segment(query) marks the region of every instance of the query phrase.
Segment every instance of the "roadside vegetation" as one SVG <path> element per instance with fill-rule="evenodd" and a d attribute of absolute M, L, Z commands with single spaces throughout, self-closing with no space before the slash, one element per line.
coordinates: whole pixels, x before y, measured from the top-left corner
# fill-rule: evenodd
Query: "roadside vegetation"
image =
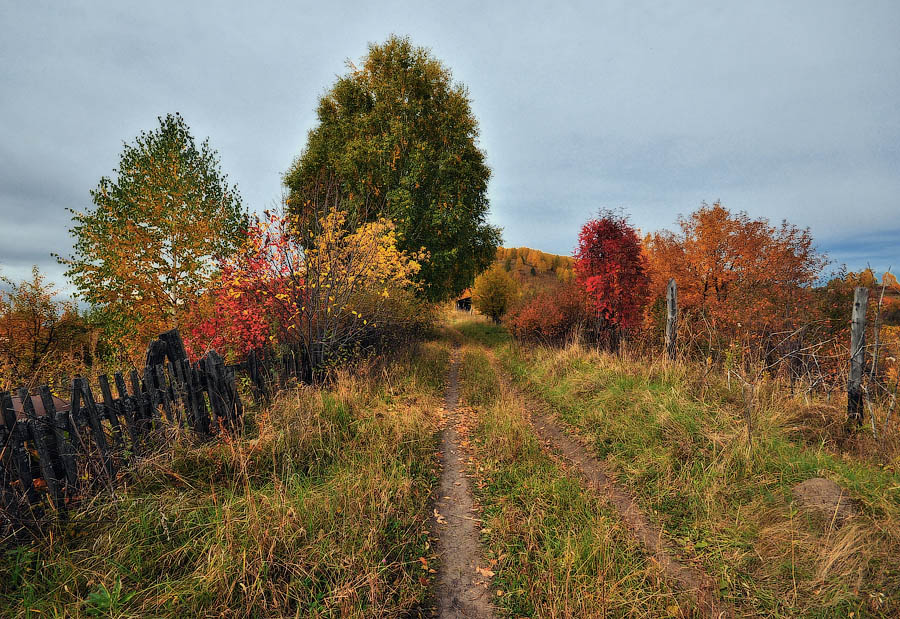
<path fill-rule="evenodd" d="M 693 603 L 689 598 L 672 593 L 656 564 L 645 556 L 640 546 L 609 507 L 573 472 L 543 449 L 530 427 L 522 400 L 502 386 L 485 352 L 476 346 L 468 346 L 463 351 L 461 375 L 463 399 L 474 409 L 475 426 L 471 445 L 475 463 L 476 495 L 481 503 L 485 551 L 499 594 L 494 603 L 509 617 L 692 616 Z"/>
<path fill-rule="evenodd" d="M 615 477 L 686 554 L 700 557 L 706 570 L 718 580 L 722 597 L 744 612 L 772 616 L 894 616 L 900 608 L 900 561 L 897 557 L 900 498 L 896 455 L 887 457 L 873 445 L 839 448 L 829 436 L 829 427 L 841 427 L 842 412 L 825 401 L 792 397 L 773 383 L 762 389 L 753 412 L 752 444 L 748 444 L 743 393 L 738 385 L 704 373 L 703 368 L 644 357 L 608 353 L 576 345 L 560 348 L 518 346 L 497 327 L 480 320 L 457 325 L 465 335 L 493 348 L 503 366 L 520 386 L 549 405 L 572 430 L 584 436 Z M 845 488 L 859 513 L 843 522 L 803 508 L 791 493 L 794 485 L 814 477 L 825 477 Z"/>
<path fill-rule="evenodd" d="M 184 436 L 173 450 L 141 461 L 118 492 L 101 497 L 72 514 L 69 522 L 53 526 L 45 536 L 3 554 L 0 612 L 4 617 L 287 616 L 401 616 L 427 607 L 430 575 L 419 559 L 429 555 L 429 499 L 435 479 L 436 419 L 449 359 L 446 347 L 433 341 L 404 357 L 343 371 L 326 389 L 298 388 L 285 391 L 270 408 L 256 412 L 247 435 L 228 443 L 194 444 Z"/>

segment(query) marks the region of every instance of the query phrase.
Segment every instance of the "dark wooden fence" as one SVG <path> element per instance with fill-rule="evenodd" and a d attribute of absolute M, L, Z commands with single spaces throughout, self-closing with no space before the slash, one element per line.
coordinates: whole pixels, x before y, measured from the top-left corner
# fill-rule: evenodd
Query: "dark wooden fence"
<path fill-rule="evenodd" d="M 276 358 L 253 353 L 240 364 L 227 365 L 214 350 L 195 363 L 189 361 L 177 331 L 169 331 L 149 345 L 145 370 L 97 377 L 96 392 L 84 377 L 72 379 L 69 402 L 53 395 L 49 387 L 42 386 L 33 393 L 25 388 L 0 393 L 0 531 L 21 530 L 40 521 L 49 511 L 64 518 L 70 505 L 80 497 L 105 489 L 112 489 L 122 467 L 183 429 L 203 439 L 242 431 L 243 407 L 236 380 L 237 373 L 244 373 L 258 396 L 267 400 L 275 378 L 303 375 L 300 355 L 292 352 Z"/>

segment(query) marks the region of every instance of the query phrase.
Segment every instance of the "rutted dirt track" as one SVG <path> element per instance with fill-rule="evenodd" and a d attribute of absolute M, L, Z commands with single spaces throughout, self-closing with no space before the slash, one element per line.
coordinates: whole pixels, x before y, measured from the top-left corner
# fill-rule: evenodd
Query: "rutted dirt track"
<path fill-rule="evenodd" d="M 442 472 L 435 505 L 433 529 L 437 534 L 437 549 L 440 560 L 436 597 L 437 617 L 456 618 L 493 618 L 493 610 L 490 603 L 490 582 L 478 573 L 480 554 L 480 522 L 475 511 L 470 487 L 460 449 L 459 435 L 457 429 L 457 406 L 459 387 L 457 355 L 455 351 L 451 363 L 445 405 L 446 416 L 441 445 Z"/>
<path fill-rule="evenodd" d="M 521 401 L 526 403 L 532 426 L 547 447 L 559 453 L 576 468 L 594 490 L 606 498 L 636 537 L 660 566 L 667 577 L 683 590 L 695 596 L 699 609 L 705 616 L 718 618 L 735 616 L 733 609 L 719 599 L 715 580 L 700 569 L 686 564 L 675 556 L 673 549 L 666 541 L 660 528 L 649 521 L 629 493 L 620 488 L 608 477 L 604 464 L 597 458 L 579 441 L 573 437 L 544 405 L 515 387 L 499 363 L 490 355 L 493 363 L 505 387 L 518 395 Z"/>

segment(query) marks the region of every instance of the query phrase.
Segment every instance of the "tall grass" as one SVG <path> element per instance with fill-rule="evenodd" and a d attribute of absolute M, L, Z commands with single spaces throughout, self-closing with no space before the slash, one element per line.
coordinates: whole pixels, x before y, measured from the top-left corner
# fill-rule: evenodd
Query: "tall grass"
<path fill-rule="evenodd" d="M 139 463 L 126 487 L 79 510 L 68 524 L 3 556 L 0 583 L 1 616 L 114 616 L 118 617 L 323 616 L 396 616 L 426 612 L 429 584 L 418 558 L 428 553 L 427 525 L 429 497 L 435 478 L 435 417 L 446 371 L 447 351 L 438 344 L 430 344 L 406 358 L 341 374 L 328 389 L 299 388 L 283 394 L 270 409 L 257 414 L 255 436 L 202 446 L 181 441 L 170 452 Z"/>
<path fill-rule="evenodd" d="M 502 387 L 485 353 L 470 348 L 463 356 L 461 372 L 463 398 L 468 405 L 476 407 L 478 422 L 474 435 L 477 496 L 483 508 L 483 534 L 496 586 L 503 594 L 493 600 L 507 617 L 692 616 L 692 601 L 675 596 L 662 578 L 657 565 L 645 557 L 637 541 L 627 531 L 609 507 L 577 477 L 543 450 L 529 425 L 521 400 Z"/>
<path fill-rule="evenodd" d="M 707 570 L 718 578 L 723 596 L 748 612 L 773 616 L 847 616 L 851 613 L 892 616 L 900 612 L 900 478 L 893 463 L 838 451 L 826 441 L 806 441 L 797 427 L 812 406 L 769 385 L 761 388 L 753 409 L 753 445 L 747 439 L 746 404 L 738 389 L 691 366 L 603 353 L 574 346 L 559 350 L 539 348 L 528 349 L 506 344 L 498 354 L 517 380 L 551 405 L 562 418 L 587 437 L 618 478 L 685 551 L 700 556 Z M 826 477 L 842 485 L 856 501 L 860 513 L 843 526 L 802 508 L 795 502 L 790 488 L 811 477 Z"/>

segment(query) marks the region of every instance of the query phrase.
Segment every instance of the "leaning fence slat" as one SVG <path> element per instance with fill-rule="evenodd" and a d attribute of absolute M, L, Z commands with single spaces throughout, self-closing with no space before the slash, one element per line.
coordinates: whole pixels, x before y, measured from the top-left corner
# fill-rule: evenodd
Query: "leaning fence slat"
<path fill-rule="evenodd" d="M 208 436 L 211 432 L 210 419 L 203 391 L 203 385 L 198 368 L 194 365 L 190 370 L 193 389 L 195 412 L 196 416 L 195 421 L 195 429 L 201 436 Z"/>
<path fill-rule="evenodd" d="M 155 383 L 158 391 L 158 399 L 161 403 L 167 420 L 170 424 L 174 424 L 177 420 L 171 405 L 170 395 L 170 389 L 167 383 L 166 377 L 162 364 L 154 366 Z"/>
<path fill-rule="evenodd" d="M 26 424 L 33 439 L 34 447 L 37 452 L 40 471 L 50 497 L 51 503 L 55 509 L 63 510 L 65 506 L 54 466 L 54 460 L 51 448 L 52 436 L 44 422 L 44 418 L 38 419 L 31 396 L 27 388 L 22 387 L 17 391 L 22 405 Z"/>
<path fill-rule="evenodd" d="M 220 426 L 228 429 L 230 421 L 225 408 L 218 370 L 218 356 L 212 350 L 201 360 L 202 370 L 206 380 L 210 403 L 210 408 L 214 416 L 213 422 L 214 426 Z"/>
<path fill-rule="evenodd" d="M 155 381 L 152 368 L 148 366 L 144 368 L 143 385 L 143 390 L 146 394 L 150 404 L 149 411 L 154 428 L 159 430 L 162 426 L 162 417 L 159 408 L 160 404 L 158 391 L 155 387 L 154 383 Z"/>
<path fill-rule="evenodd" d="M 6 514 L 9 521 L 13 522 L 17 522 L 19 518 L 19 511 L 20 501 L 13 488 L 13 477 L 12 466 L 10 463 L 12 459 L 9 454 L 11 443 L 10 438 L 10 434 L 3 420 L 3 415 L 0 413 L 0 506 Z M 0 395 L 0 406 L 2 406 L 3 401 Z"/>
<path fill-rule="evenodd" d="M 139 426 L 135 422 L 135 404 L 133 399 L 128 393 L 126 384 L 123 375 L 119 372 L 114 373 L 114 380 L 116 387 L 120 409 L 125 420 L 125 425 L 131 439 L 132 445 L 132 449 L 135 453 L 139 453 L 140 448 L 139 444 L 141 433 Z"/>
<path fill-rule="evenodd" d="M 168 382 L 168 388 L 167 393 L 175 418 L 176 426 L 183 427 L 183 417 L 181 405 L 182 401 L 180 393 L 181 388 L 175 365 L 172 361 L 168 361 L 165 368 Z"/>
<path fill-rule="evenodd" d="M 115 444 L 120 449 L 124 449 L 124 439 L 117 413 L 117 408 L 111 392 L 108 378 L 105 374 L 98 377 L 98 381 L 103 399 L 103 404 L 104 416 L 110 421 Z"/>
<path fill-rule="evenodd" d="M 116 473 L 116 468 L 111 456 L 101 418 L 89 384 L 85 378 L 78 378 L 82 395 L 84 399 L 84 411 L 91 429 L 93 439 L 100 453 L 104 468 L 110 481 L 113 479 Z"/>
<path fill-rule="evenodd" d="M 40 394 L 46 415 L 51 422 L 51 428 L 53 432 L 59 457 L 59 461 L 62 467 L 67 488 L 71 491 L 77 487 L 78 475 L 75 457 L 75 450 L 65 432 L 73 433 L 74 431 L 71 427 L 68 414 L 64 411 L 57 411 L 49 387 L 45 385 L 40 388 Z"/>
<path fill-rule="evenodd" d="M 240 431 L 243 427 L 243 404 L 237 389 L 236 372 L 232 369 L 226 369 L 226 385 L 229 390 L 230 405 L 234 420 L 234 426 Z"/>
<path fill-rule="evenodd" d="M 136 417 L 136 421 L 141 429 L 142 434 L 146 435 L 150 433 L 153 428 L 153 405 L 148 393 L 142 386 L 138 372 L 132 369 L 129 376 L 135 401 Z"/>
<path fill-rule="evenodd" d="M 26 434 L 26 426 L 17 422 L 12 400 L 9 392 L 1 392 L 0 397 L 0 410 L 2 408 L 3 420 L 9 435 L 8 442 L 9 456 L 13 464 L 16 473 L 21 484 L 23 494 L 27 502 L 32 505 L 36 503 L 38 498 L 34 485 L 34 481 L 31 471 L 31 463 L 25 447 L 25 442 L 28 438 Z"/>
<path fill-rule="evenodd" d="M 190 362 L 186 359 L 175 363 L 177 373 L 178 371 L 181 388 L 182 405 L 184 410 L 185 424 L 192 429 L 196 429 L 197 420 L 196 406 L 195 408 Z"/>

